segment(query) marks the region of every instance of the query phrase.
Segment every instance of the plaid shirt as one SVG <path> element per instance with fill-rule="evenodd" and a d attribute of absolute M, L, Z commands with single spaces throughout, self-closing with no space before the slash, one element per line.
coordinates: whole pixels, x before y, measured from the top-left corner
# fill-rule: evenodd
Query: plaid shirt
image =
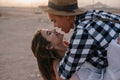
<path fill-rule="evenodd" d="M 99 68 L 100 69 L 104 68 L 108 66 L 108 62 L 106 57 L 107 55 L 107 48 L 112 39 L 116 39 L 118 36 L 119 31 L 120 33 L 120 24 L 118 23 L 108 21 L 96 20 L 84 20 L 82 19 L 93 18 L 102 18 L 112 20 L 120 21 L 120 16 L 106 12 L 97 10 L 90 10 L 83 14 L 76 16 L 75 21 L 75 28 L 72 36 L 70 40 L 69 48 L 67 49 L 66 53 L 63 58 L 60 62 L 58 66 L 58 72 L 59 76 L 63 79 L 69 79 L 75 71 L 79 70 L 83 63 L 86 61 L 90 63 L 95 67 Z"/>

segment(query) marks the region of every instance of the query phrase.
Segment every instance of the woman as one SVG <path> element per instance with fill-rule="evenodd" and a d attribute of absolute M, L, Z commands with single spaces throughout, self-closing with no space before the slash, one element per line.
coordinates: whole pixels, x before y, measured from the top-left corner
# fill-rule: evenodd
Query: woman
<path fill-rule="evenodd" d="M 59 61 L 63 57 L 65 52 L 67 48 L 68 43 L 67 42 L 63 40 L 64 35 L 60 33 L 56 32 L 55 28 L 54 30 L 41 29 L 37 31 L 34 36 L 32 40 L 32 44 L 31 47 L 35 57 L 36 57 L 38 64 L 39 69 L 44 80 L 62 80 L 58 77 L 57 70 L 57 65 Z M 79 78 L 77 78 L 77 75 L 73 75 L 72 80 L 74 79 L 75 80 L 79 80 Z"/>

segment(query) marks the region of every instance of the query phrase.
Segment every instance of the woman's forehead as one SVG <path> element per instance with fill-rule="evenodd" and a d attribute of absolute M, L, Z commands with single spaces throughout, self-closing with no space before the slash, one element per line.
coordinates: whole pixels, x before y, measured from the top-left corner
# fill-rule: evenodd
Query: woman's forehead
<path fill-rule="evenodd" d="M 48 29 L 41 29 L 41 33 L 44 38 L 47 38 L 47 33 L 46 35 L 47 31 L 51 31 Z"/>
<path fill-rule="evenodd" d="M 44 33 L 49 30 L 47 29 L 41 29 L 41 33 Z"/>
<path fill-rule="evenodd" d="M 45 34 L 48 29 L 41 29 L 41 33 L 42 35 Z"/>

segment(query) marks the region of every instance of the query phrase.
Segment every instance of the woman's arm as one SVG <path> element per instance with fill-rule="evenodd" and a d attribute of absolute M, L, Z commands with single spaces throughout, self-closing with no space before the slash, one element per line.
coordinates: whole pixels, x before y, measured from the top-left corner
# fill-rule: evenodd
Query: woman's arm
<path fill-rule="evenodd" d="M 57 69 L 59 61 L 60 60 L 55 60 L 53 63 L 53 68 L 55 73 L 56 79 L 57 80 L 64 80 L 59 78 L 61 77 L 58 76 L 58 74 Z"/>

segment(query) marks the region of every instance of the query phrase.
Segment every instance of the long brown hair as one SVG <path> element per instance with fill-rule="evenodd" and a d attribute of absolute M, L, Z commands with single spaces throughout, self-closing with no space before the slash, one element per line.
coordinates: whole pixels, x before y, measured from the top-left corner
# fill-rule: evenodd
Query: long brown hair
<path fill-rule="evenodd" d="M 32 41 L 31 48 L 34 55 L 36 57 L 39 69 L 40 72 L 44 80 L 55 80 L 55 74 L 53 70 L 53 61 L 56 59 L 60 59 L 60 56 L 58 55 L 56 50 L 50 50 L 46 49 L 46 46 L 51 44 L 49 43 L 51 42 L 47 41 L 43 36 L 42 37 L 41 30 L 38 30 L 34 35 Z"/>

